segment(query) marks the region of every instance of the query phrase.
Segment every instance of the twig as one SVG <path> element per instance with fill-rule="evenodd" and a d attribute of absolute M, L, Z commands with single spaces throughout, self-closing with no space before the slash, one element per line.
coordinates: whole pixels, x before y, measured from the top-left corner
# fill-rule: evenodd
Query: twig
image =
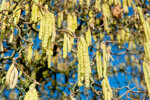
<path fill-rule="evenodd" d="M 41 84 L 35 80 L 35 79 L 31 77 L 23 71 L 23 70 L 16 62 L 15 60 L 14 62 L 23 73 L 26 77 L 30 79 L 35 83 L 39 85 Z"/>

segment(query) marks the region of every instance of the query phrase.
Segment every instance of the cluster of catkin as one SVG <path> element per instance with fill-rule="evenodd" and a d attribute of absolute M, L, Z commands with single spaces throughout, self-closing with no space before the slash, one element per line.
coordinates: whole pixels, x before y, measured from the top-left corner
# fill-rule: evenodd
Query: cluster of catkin
<path fill-rule="evenodd" d="M 25 94 L 24 100 L 38 100 L 38 93 L 35 87 L 35 84 L 34 83 L 30 85 L 29 88 L 28 92 Z"/>
<path fill-rule="evenodd" d="M 150 57 L 150 46 L 149 48 L 150 42 L 150 25 L 148 21 L 147 22 L 145 18 L 144 20 L 143 11 L 142 13 L 142 8 L 141 7 L 137 7 L 137 9 L 139 13 L 140 18 L 142 25 L 142 26 L 144 30 L 146 42 L 144 42 L 144 46 L 145 56 L 145 61 L 143 63 L 143 70 L 146 84 L 148 91 L 149 99 L 150 97 L 150 69 L 149 65 Z"/>
<path fill-rule="evenodd" d="M 68 35 L 66 32 L 64 35 L 63 50 L 63 58 L 66 58 L 67 56 L 67 52 L 70 52 L 74 42 L 74 38 L 72 34 L 72 31 L 74 33 L 77 28 L 77 15 L 76 17 L 75 13 L 68 13 L 67 18 L 67 29 L 69 30 L 68 33 L 69 31 Z M 62 15 L 61 11 L 59 15 L 60 16 L 59 20 L 62 20 L 63 13 Z M 58 25 L 61 26 L 59 25 L 61 21 L 59 21 Z"/>
<path fill-rule="evenodd" d="M 110 5 L 112 5 L 113 4 L 119 6 L 117 7 L 121 7 L 121 0 L 104 0 L 103 1 L 105 2 L 102 4 L 103 19 L 104 23 L 104 27 L 105 31 L 109 33 L 110 31 L 109 27 L 109 23 L 113 22 L 112 21 L 111 18 L 112 20 L 112 15 Z M 133 1 L 131 0 L 123 0 L 122 3 L 123 7 L 123 11 L 126 13 L 128 13 L 129 12 L 128 7 L 129 6 L 130 7 L 132 3 L 133 5 Z M 98 1 L 99 0 L 96 0 L 95 3 L 97 2 L 99 2 L 101 5 L 102 1 L 103 0 Z M 102 9 L 100 8 L 98 8 L 96 4 L 95 4 L 95 8 L 99 9 L 100 10 Z M 121 10 L 121 8 L 117 9 L 120 10 Z"/>
<path fill-rule="evenodd" d="M 18 77 L 18 71 L 14 64 L 14 61 L 9 68 L 8 72 L 7 70 L 6 79 L 6 85 L 8 85 L 10 89 L 14 89 L 17 83 Z"/>
<path fill-rule="evenodd" d="M 79 40 L 77 45 L 78 49 L 77 53 L 78 61 L 78 86 L 82 86 L 83 84 L 84 79 L 85 81 L 85 87 L 87 87 L 88 88 L 90 84 L 90 73 L 91 75 L 90 61 L 88 51 L 88 45 L 86 41 L 82 35 Z"/>
<path fill-rule="evenodd" d="M 109 48 L 106 48 L 106 46 L 103 42 L 101 45 L 101 47 L 103 51 L 103 58 L 100 56 L 102 56 L 101 52 L 97 51 L 96 53 L 96 57 L 97 67 L 98 77 L 100 78 L 104 77 L 104 79 L 102 81 L 102 88 L 104 99 L 105 100 L 111 100 L 113 97 L 112 90 L 110 86 L 109 81 L 107 78 L 107 63 L 109 60 L 110 55 L 109 52 L 107 52 Z"/>
<path fill-rule="evenodd" d="M 75 32 L 75 31 L 77 28 L 77 17 L 75 13 L 75 12 L 71 13 L 68 13 L 67 18 L 67 29 L 73 32 Z"/>
<path fill-rule="evenodd" d="M 45 53 L 46 51 L 46 55 L 48 56 L 48 67 L 50 67 L 51 59 L 51 55 L 53 55 L 53 51 L 54 43 L 56 35 L 55 22 L 55 17 L 53 13 L 47 12 L 46 14 L 45 12 L 41 19 L 40 27 L 39 38 L 40 39 L 42 40 L 42 48 Z"/>

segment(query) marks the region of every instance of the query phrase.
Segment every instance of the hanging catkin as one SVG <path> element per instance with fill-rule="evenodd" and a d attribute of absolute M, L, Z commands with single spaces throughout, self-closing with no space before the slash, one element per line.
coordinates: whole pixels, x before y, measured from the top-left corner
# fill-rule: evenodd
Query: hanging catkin
<path fill-rule="evenodd" d="M 123 4 L 123 8 L 126 14 L 127 12 L 128 14 L 128 4 L 127 0 L 123 0 L 122 2 Z"/>
<path fill-rule="evenodd" d="M 68 48 L 67 43 L 68 37 L 67 39 L 67 34 L 65 32 L 64 36 L 63 49 L 63 58 L 66 58 L 67 56 L 67 46 Z"/>
<path fill-rule="evenodd" d="M 38 100 L 38 93 L 35 87 L 35 84 L 31 84 L 29 88 L 29 90 L 25 95 L 24 100 Z"/>
<path fill-rule="evenodd" d="M 95 0 L 95 9 L 97 9 L 100 13 L 101 11 L 101 0 Z"/>
<path fill-rule="evenodd" d="M 106 46 L 103 42 L 101 45 L 101 47 L 103 51 L 103 76 L 106 77 L 108 76 L 106 74 L 107 70 L 107 64 L 106 55 L 107 57 L 106 52 Z"/>
<path fill-rule="evenodd" d="M 146 84 L 148 91 L 149 99 L 150 97 L 150 68 L 146 62 L 143 62 L 143 68 L 144 76 Z"/>
<path fill-rule="evenodd" d="M 88 45 L 89 46 L 91 42 L 91 32 L 89 27 L 86 33 L 86 41 Z"/>
<path fill-rule="evenodd" d="M 113 97 L 112 90 L 110 86 L 109 81 L 106 76 L 102 81 L 102 90 L 103 92 L 104 100 L 111 100 Z"/>
<path fill-rule="evenodd" d="M 33 3 L 32 8 L 31 18 L 31 22 L 35 23 L 36 21 L 37 23 L 38 12 L 38 8 L 35 4 L 35 3 Z M 35 0 L 35 2 L 38 3 L 38 0 Z"/>
<path fill-rule="evenodd" d="M 8 72 L 7 70 L 6 79 L 6 85 L 8 85 L 10 89 L 14 89 L 17 83 L 18 77 L 18 71 L 14 64 L 14 61 L 9 68 Z"/>
<path fill-rule="evenodd" d="M 58 14 L 58 28 L 61 28 L 62 23 L 63 19 L 63 11 L 60 11 Z"/>
<path fill-rule="evenodd" d="M 97 66 L 98 78 L 102 78 L 102 65 L 101 54 L 98 50 L 96 53 L 96 58 Z"/>
<path fill-rule="evenodd" d="M 56 36 L 55 21 L 55 17 L 53 13 L 47 12 L 46 14 L 45 12 L 41 19 L 40 25 L 39 38 L 40 39 L 42 39 L 42 48 L 45 53 L 46 51 L 46 54 L 48 58 L 48 66 L 50 69 L 51 65 L 50 67 L 51 63 L 51 55 L 53 55 L 53 49 Z"/>
<path fill-rule="evenodd" d="M 29 46 L 27 50 L 27 57 L 26 57 L 28 62 L 30 63 L 28 64 L 31 64 L 33 52 L 32 46 Z"/>
<path fill-rule="evenodd" d="M 82 86 L 83 84 L 82 83 L 84 79 L 84 72 L 85 72 L 84 68 L 83 55 L 83 49 L 81 41 L 78 41 L 78 49 L 77 53 L 78 61 L 78 86 Z"/>
<path fill-rule="evenodd" d="M 83 36 L 81 36 L 79 41 L 78 44 L 78 53 L 77 51 L 78 55 L 77 53 L 78 57 L 78 63 L 79 69 L 78 70 L 80 77 L 78 80 L 79 80 L 79 82 L 83 82 L 81 81 L 85 80 L 85 87 L 87 87 L 88 89 L 90 82 L 90 76 L 91 72 L 90 63 L 88 52 L 88 46 L 86 42 L 86 41 Z M 79 84 L 81 83 L 77 83 Z"/>

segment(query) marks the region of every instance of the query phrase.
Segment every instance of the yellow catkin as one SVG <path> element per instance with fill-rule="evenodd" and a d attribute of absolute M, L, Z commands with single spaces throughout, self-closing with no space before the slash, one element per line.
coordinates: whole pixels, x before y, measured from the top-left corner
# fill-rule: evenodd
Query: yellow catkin
<path fill-rule="evenodd" d="M 131 7 L 132 1 L 133 0 L 128 0 L 128 6 Z"/>
<path fill-rule="evenodd" d="M 83 4 L 83 0 L 79 0 L 79 5 L 82 6 Z"/>
<path fill-rule="evenodd" d="M 79 40 L 78 42 L 78 46 L 77 44 L 78 48 L 77 54 L 78 60 L 78 86 L 82 86 L 83 84 L 82 83 L 84 79 L 84 72 L 85 72 L 84 68 L 83 55 L 83 49 L 82 44 Z"/>
<path fill-rule="evenodd" d="M 48 68 L 52 67 L 51 66 L 51 55 L 48 55 Z"/>
<path fill-rule="evenodd" d="M 45 30 L 45 25 L 46 21 L 44 17 L 46 16 L 44 16 L 41 18 L 40 25 L 39 38 L 40 39 L 42 39 L 43 34 L 44 36 Z"/>
<path fill-rule="evenodd" d="M 149 70 L 147 70 L 147 66 L 149 68 L 149 67 L 146 62 L 143 62 L 143 68 L 144 76 L 146 84 L 148 91 L 149 99 L 150 97 L 150 83 L 149 79 L 150 81 L 150 76 L 147 74 L 150 73 L 150 70 L 149 72 L 150 68 Z"/>
<path fill-rule="evenodd" d="M 117 5 L 121 6 L 121 1 L 119 0 L 114 0 L 114 4 Z"/>
<path fill-rule="evenodd" d="M 139 13 L 141 22 L 142 22 L 143 25 L 144 22 L 144 17 L 142 12 L 142 8 L 141 7 L 137 7 L 137 9 Z"/>
<path fill-rule="evenodd" d="M 104 78 L 102 81 L 102 86 L 103 96 L 104 100 L 107 100 L 107 92 L 108 94 L 107 90 L 106 81 Z"/>
<path fill-rule="evenodd" d="M 66 58 L 67 56 L 67 34 L 65 32 L 64 36 L 63 49 L 63 58 Z"/>
<path fill-rule="evenodd" d="M 3 9 L 5 5 L 6 0 L 2 0 L 2 5 L 1 3 L 0 11 L 3 10 Z"/>
<path fill-rule="evenodd" d="M 53 13 L 47 12 L 46 14 L 45 12 L 41 19 L 40 26 L 39 39 L 42 39 L 42 45 L 43 51 L 46 51 L 47 56 L 52 55 L 53 55 L 53 48 L 56 36 L 55 20 L 55 17 Z"/>
<path fill-rule="evenodd" d="M 106 76 L 102 81 L 102 90 L 103 92 L 104 100 L 111 100 L 113 97 L 112 90 L 110 86 L 109 81 Z"/>
<path fill-rule="evenodd" d="M 86 33 L 86 41 L 88 45 L 89 46 L 91 42 L 91 32 L 89 27 L 88 30 Z"/>
<path fill-rule="evenodd" d="M 90 0 L 86 0 L 87 5 L 89 8 L 90 4 Z"/>
<path fill-rule="evenodd" d="M 25 95 L 24 100 L 38 100 L 38 93 L 35 87 L 35 84 L 31 84 L 29 88 L 29 90 Z"/>
<path fill-rule="evenodd" d="M 96 53 L 96 60 L 97 66 L 98 78 L 102 78 L 102 65 L 101 54 L 98 50 Z"/>
<path fill-rule="evenodd" d="M 77 28 L 77 17 L 74 11 L 72 14 L 72 22 L 71 27 L 73 32 L 75 32 L 75 31 Z"/>
<path fill-rule="evenodd" d="M 105 2 L 102 6 L 102 9 L 104 17 L 110 18 L 111 16 L 111 12 L 108 4 L 106 3 Z"/>
<path fill-rule="evenodd" d="M 123 0 L 122 2 L 123 4 L 123 8 L 126 14 L 127 12 L 128 14 L 128 6 L 127 2 L 128 4 L 127 0 Z"/>
<path fill-rule="evenodd" d="M 32 46 L 30 46 L 28 47 L 27 56 L 27 60 L 30 64 L 32 60 L 32 55 L 33 51 Z"/>
<path fill-rule="evenodd" d="M 102 43 L 101 46 L 101 47 L 103 51 L 103 76 L 106 77 L 107 75 L 106 76 L 107 68 L 107 64 L 106 55 L 107 57 L 106 52 L 106 45 Z"/>
<path fill-rule="evenodd" d="M 14 23 L 16 26 L 19 22 L 20 14 L 21 14 L 21 10 L 19 6 L 18 5 L 14 11 L 15 13 L 13 17 L 14 17 Z M 19 9 L 19 10 L 18 11 L 18 9 Z"/>
<path fill-rule="evenodd" d="M 63 11 L 62 11 L 58 13 L 58 28 L 61 28 L 62 23 L 63 19 Z"/>
<path fill-rule="evenodd" d="M 72 17 L 70 13 L 67 15 L 67 29 L 71 31 L 72 31 L 71 24 L 72 26 Z"/>
<path fill-rule="evenodd" d="M 91 69 L 90 66 L 90 61 L 88 51 L 88 46 L 86 42 L 86 41 L 82 35 L 81 38 L 80 37 L 83 47 L 83 56 L 84 62 L 85 76 L 85 85 L 88 89 L 89 88 L 90 80 Z"/>
<path fill-rule="evenodd" d="M 95 9 L 98 9 L 99 12 L 101 12 L 101 0 L 95 0 Z"/>
<path fill-rule="evenodd" d="M 37 23 L 38 12 L 38 8 L 33 2 L 32 9 L 31 18 L 31 22 L 35 23 L 36 21 Z M 35 0 L 36 3 L 38 3 L 38 0 Z"/>
<path fill-rule="evenodd" d="M 9 85 L 11 72 L 13 71 L 14 67 L 14 63 L 12 63 L 7 72 L 6 77 L 6 85 Z"/>
<path fill-rule="evenodd" d="M 69 34 L 67 37 L 67 40 L 68 52 L 71 52 L 72 46 L 71 42 L 69 38 Z"/>

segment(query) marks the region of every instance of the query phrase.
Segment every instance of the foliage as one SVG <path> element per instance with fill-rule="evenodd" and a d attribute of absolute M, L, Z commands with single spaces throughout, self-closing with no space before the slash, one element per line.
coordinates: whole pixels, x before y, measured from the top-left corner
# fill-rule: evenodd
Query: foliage
<path fill-rule="evenodd" d="M 150 97 L 150 69 L 149 65 L 150 55 L 150 17 L 149 13 L 150 5 L 149 7 L 150 1 L 146 0 L 2 0 L 0 3 L 0 78 L 0 98 L 5 99 L 35 100 L 40 99 L 63 99 L 67 100 L 82 99 L 102 99 L 106 100 L 117 99 L 142 99 Z"/>

